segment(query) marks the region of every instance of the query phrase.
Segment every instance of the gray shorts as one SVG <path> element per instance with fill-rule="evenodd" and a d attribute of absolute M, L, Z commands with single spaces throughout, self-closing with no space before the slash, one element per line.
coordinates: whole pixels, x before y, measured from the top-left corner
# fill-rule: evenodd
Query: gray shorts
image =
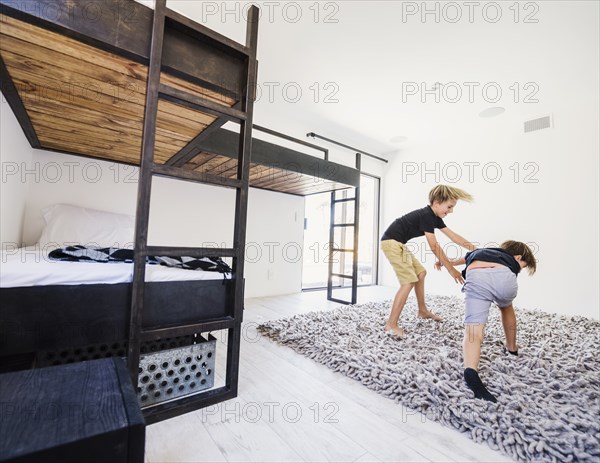
<path fill-rule="evenodd" d="M 464 324 L 486 324 L 488 319 L 489 309 L 493 301 L 501 309 L 509 306 L 517 295 L 518 288 L 516 275 L 507 267 L 484 268 L 480 268 L 468 270 L 466 276 L 465 283 L 461 291 L 465 293 L 465 313 Z"/>

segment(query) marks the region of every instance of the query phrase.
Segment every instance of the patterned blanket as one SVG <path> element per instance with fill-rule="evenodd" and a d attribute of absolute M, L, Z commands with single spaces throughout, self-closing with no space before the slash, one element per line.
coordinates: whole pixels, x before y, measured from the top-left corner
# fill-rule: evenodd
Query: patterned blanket
<path fill-rule="evenodd" d="M 134 253 L 132 249 L 87 247 L 80 245 L 75 245 L 53 250 L 49 254 L 49 258 L 53 260 L 85 262 L 118 262 L 133 263 Z M 218 257 L 185 257 L 147 256 L 147 263 L 191 270 L 199 270 L 219 272 L 225 275 L 231 274 L 232 270 L 228 264 Z"/>

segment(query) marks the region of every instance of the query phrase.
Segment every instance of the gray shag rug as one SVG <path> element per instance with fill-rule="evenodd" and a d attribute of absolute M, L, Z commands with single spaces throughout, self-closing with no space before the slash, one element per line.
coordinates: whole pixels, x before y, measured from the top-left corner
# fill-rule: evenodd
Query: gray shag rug
<path fill-rule="evenodd" d="M 340 307 L 332 310 L 312 312 L 265 323 L 258 327 L 262 334 L 332 369 L 359 381 L 369 388 L 450 427 L 467 434 L 476 442 L 483 442 L 519 461 L 600 462 L 600 322 L 581 317 L 567 317 L 535 311 L 517 309 L 519 357 L 503 354 L 504 337 L 498 309 L 492 306 L 482 349 L 480 375 L 490 391 L 499 399 L 497 404 L 475 399 L 463 381 L 462 348 L 463 332 L 463 300 L 457 297 L 427 296 L 428 307 L 445 318 L 441 323 L 418 319 L 415 298 L 409 298 L 401 317 L 401 324 L 409 335 L 400 341 L 382 333 L 391 307 L 391 301 Z"/>

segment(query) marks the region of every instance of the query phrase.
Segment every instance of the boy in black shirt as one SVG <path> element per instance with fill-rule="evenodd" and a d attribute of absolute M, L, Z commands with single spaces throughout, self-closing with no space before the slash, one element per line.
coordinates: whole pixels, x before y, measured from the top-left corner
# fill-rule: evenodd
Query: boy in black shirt
<path fill-rule="evenodd" d="M 536 260 L 530 248 L 525 243 L 514 241 L 506 241 L 497 248 L 489 248 L 477 249 L 466 254 L 464 258 L 452 260 L 452 265 L 467 264 L 462 273 L 465 280 L 463 291 L 465 295 L 465 333 L 463 345 L 464 365 L 464 377 L 468 386 L 474 393 L 476 398 L 497 402 L 496 398 L 484 386 L 477 372 L 479 364 L 485 326 L 487 322 L 490 305 L 493 301 L 501 309 L 501 317 L 506 339 L 505 351 L 516 356 L 518 352 L 516 341 L 517 329 L 516 317 L 512 303 L 518 292 L 517 276 L 523 268 L 528 268 L 530 275 L 536 271 Z M 442 264 L 438 262 L 434 265 L 440 270 Z"/>
<path fill-rule="evenodd" d="M 384 328 L 385 332 L 398 337 L 404 336 L 404 331 L 398 324 L 399 318 L 410 292 L 414 287 L 418 305 L 418 317 L 423 318 L 430 318 L 439 322 L 441 318 L 427 309 L 425 302 L 424 281 L 426 273 L 425 268 L 405 246 L 406 242 L 413 238 L 425 235 L 430 248 L 442 264 L 446 267 L 453 278 L 458 283 L 464 283 L 463 277 L 452 265 L 435 237 L 434 230 L 439 228 L 453 242 L 469 250 L 473 250 L 477 247 L 451 230 L 444 224 L 443 218 L 452 212 L 458 200 L 472 201 L 472 195 L 458 188 L 444 185 L 438 185 L 429 192 L 429 205 L 411 212 L 395 220 L 384 233 L 381 239 L 381 249 L 392 266 L 400 283 L 400 287 L 394 299 L 389 318 Z"/>

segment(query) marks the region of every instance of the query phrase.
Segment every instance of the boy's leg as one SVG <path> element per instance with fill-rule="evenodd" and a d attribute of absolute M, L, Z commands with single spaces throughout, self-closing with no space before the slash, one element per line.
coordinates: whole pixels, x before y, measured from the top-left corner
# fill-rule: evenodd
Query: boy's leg
<path fill-rule="evenodd" d="M 463 343 L 463 349 L 464 367 L 478 370 L 480 358 L 481 347 L 484 337 L 485 324 L 465 324 L 465 331 Z"/>
<path fill-rule="evenodd" d="M 381 242 L 381 248 L 384 254 L 392 266 L 400 283 L 400 287 L 395 296 L 389 318 L 384 328 L 386 332 L 399 336 L 404 336 L 404 331 L 398 326 L 398 321 L 409 294 L 418 278 L 414 270 L 413 261 L 414 257 L 404 244 L 391 240 L 386 240 Z"/>
<path fill-rule="evenodd" d="M 418 280 L 415 284 L 415 294 L 417 299 L 418 307 L 418 318 L 430 318 L 436 321 L 443 321 L 442 317 L 438 316 L 427 309 L 425 302 L 425 295 L 424 284 L 426 273 L 427 272 L 424 270 L 418 274 Z"/>
<path fill-rule="evenodd" d="M 465 324 L 465 333 L 463 345 L 464 365 L 464 378 L 468 387 L 472 390 L 476 398 L 482 399 L 492 402 L 497 402 L 497 399 L 490 393 L 482 382 L 477 371 L 479 366 L 481 347 L 484 336 L 485 324 Z"/>
<path fill-rule="evenodd" d="M 483 341 L 485 326 L 487 322 L 492 299 L 489 289 L 488 279 L 483 269 L 467 272 L 467 278 L 463 290 L 465 294 L 465 334 L 463 344 L 464 366 L 464 378 L 468 387 L 474 392 L 475 398 L 482 399 L 493 402 L 497 402 L 496 398 L 490 393 L 482 382 L 477 371 L 479 366 L 481 347 Z"/>
<path fill-rule="evenodd" d="M 515 312 L 512 304 L 500 309 L 501 316 L 506 342 L 506 348 L 511 354 L 516 355 L 518 350 L 516 341 L 517 337 L 517 322 Z"/>
<path fill-rule="evenodd" d="M 403 330 L 399 327 L 398 322 L 401 313 L 403 309 L 409 294 L 415 283 L 408 283 L 406 284 L 402 284 L 397 292 L 393 302 L 391 312 L 388 320 L 384 328 L 385 331 L 401 336 L 405 334 Z"/>

